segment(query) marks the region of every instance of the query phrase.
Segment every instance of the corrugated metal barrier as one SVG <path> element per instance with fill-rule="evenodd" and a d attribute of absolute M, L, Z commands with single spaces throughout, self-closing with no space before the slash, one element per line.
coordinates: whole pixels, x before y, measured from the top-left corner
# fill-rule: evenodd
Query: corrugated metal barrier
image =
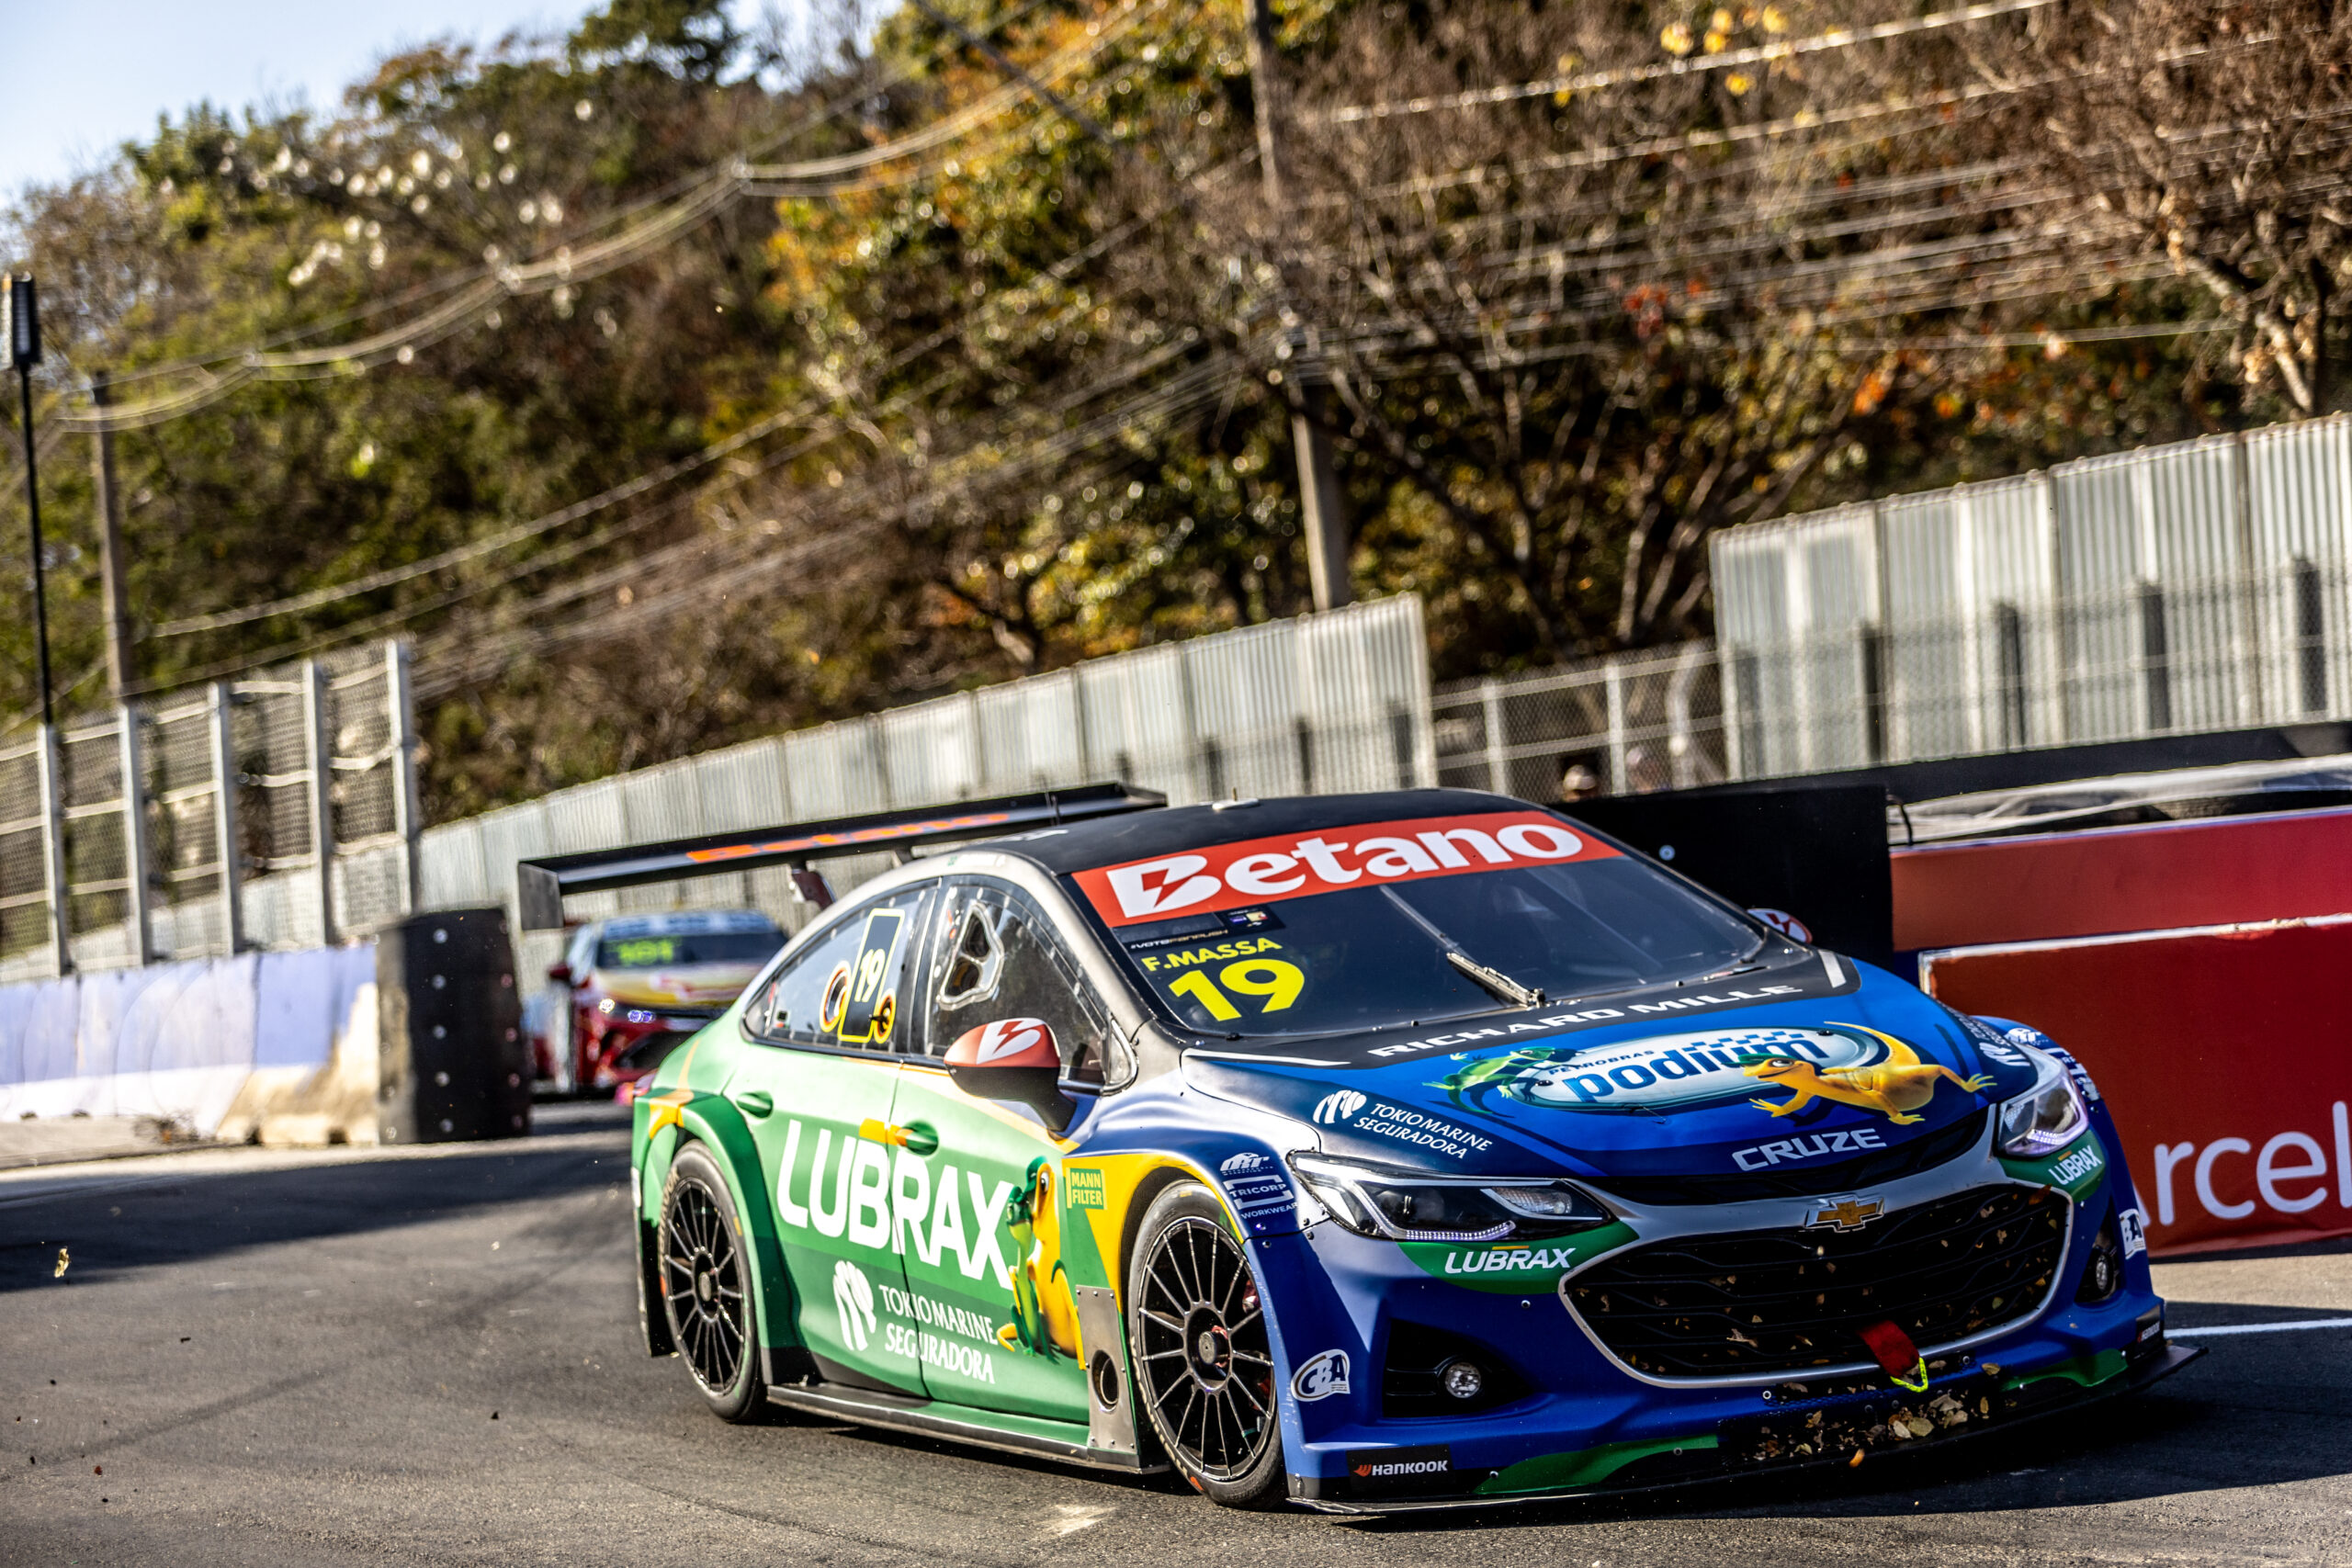
<path fill-rule="evenodd" d="M 1751 777 L 2020 749 L 2352 716 L 2352 671 L 2346 670 L 2347 532 L 2352 530 L 2352 420 L 2335 417 L 2075 462 L 2010 479 L 1862 504 L 1727 531 L 1712 545 L 1730 774 Z"/>
<path fill-rule="evenodd" d="M 511 900 L 517 860 L 1116 778 L 1165 793 L 1177 804 L 1225 797 L 1414 787 L 1438 781 L 1420 601 L 1408 595 L 1086 661 L 1069 669 L 715 751 L 584 785 L 425 831 L 420 852 L 423 907 L 468 907 Z M 807 919 L 784 870 L 770 870 L 575 897 L 568 908 L 585 918 L 633 909 L 753 905 L 796 924 Z M 838 891 L 888 866 L 888 856 L 828 862 L 825 871 Z M 524 964 L 553 960 L 553 937 L 534 936 Z"/>

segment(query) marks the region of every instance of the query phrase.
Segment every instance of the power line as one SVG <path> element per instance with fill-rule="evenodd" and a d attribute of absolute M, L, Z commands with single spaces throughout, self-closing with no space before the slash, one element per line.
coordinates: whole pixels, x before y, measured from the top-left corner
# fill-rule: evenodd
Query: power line
<path fill-rule="evenodd" d="M 207 362 L 225 365 L 217 374 L 198 364 L 190 368 L 201 378 L 193 387 L 143 400 L 71 412 L 55 422 L 74 434 L 145 428 L 195 412 L 254 380 L 303 380 L 353 374 L 387 360 L 406 363 L 416 352 L 475 322 L 510 298 L 544 294 L 605 275 L 661 250 L 740 198 L 775 196 L 815 197 L 867 187 L 881 166 L 933 153 L 1030 96 L 1029 87 L 1015 81 L 918 132 L 851 153 L 777 164 L 736 164 L 710 175 L 648 220 L 614 235 L 479 276 L 417 317 L 352 343 L 316 348 L 267 351 L 256 349 Z M 1093 25 L 1089 37 L 1055 55 L 1036 73 L 1043 80 L 1058 81 L 1083 66 L 1172 0 L 1125 0 L 1114 18 Z M 922 166 L 901 179 L 930 171 Z"/>
<path fill-rule="evenodd" d="M 691 455 L 549 513 L 429 558 L 302 593 L 164 623 L 146 634 L 149 639 L 196 634 L 302 612 L 458 566 L 552 531 L 645 493 L 698 468 L 706 468 L 775 431 L 816 418 L 825 404 L 813 399 L 767 417 Z M 989 298 L 1000 303 L 1014 303 L 1066 280 L 1078 267 L 1133 240 L 1174 209 L 1166 207 L 1133 220 L 1067 254 L 1025 283 Z M 938 348 L 970 324 L 968 311 L 892 355 L 875 373 L 887 378 Z M 1217 177 L 1238 164 L 1216 165 L 1193 176 L 1194 182 Z"/>
<path fill-rule="evenodd" d="M 1954 27 L 2045 7 L 2055 0 L 1992 0 L 1988 3 L 1854 29 L 1837 29 L 1807 38 L 1634 66 L 1555 76 L 1535 81 L 1366 105 L 1345 106 L 1313 117 L 1326 124 L 1355 123 L 1448 110 L 1473 108 L 1539 97 L 1591 91 L 1797 57 Z"/>
<path fill-rule="evenodd" d="M 551 550 L 484 580 L 364 619 L 320 637 L 280 644 L 262 653 L 228 660 L 177 678 L 185 682 L 233 674 L 318 652 L 383 631 L 582 554 L 622 533 L 633 533 L 647 523 L 672 516 L 710 496 L 706 491 L 676 498 L 634 519 L 603 531 L 590 540 Z M 708 547 L 699 535 L 582 579 L 540 597 L 538 609 L 561 604 L 633 573 L 641 573 Z M 1117 376 L 1094 375 L 1077 391 L 1076 403 L 1093 400 L 1136 375 L 1147 373 L 1183 344 L 1165 345 Z M 842 432 L 848 422 L 836 420 L 831 427 L 784 451 L 768 455 L 749 473 L 730 477 L 730 483 L 744 483 L 811 451 Z M 1124 241 L 1153 220 L 1147 217 L 1082 249 L 1018 292 L 1028 291 L 1103 248 L 1104 241 Z M 947 377 L 944 371 L 928 384 L 899 393 L 874 412 L 877 417 L 898 412 L 935 389 Z M 886 375 L 918 358 L 932 346 L 954 334 L 953 325 L 893 356 L 881 373 Z M 470 547 L 398 570 L 403 580 L 453 563 L 448 557 L 484 554 Z M 1090 299 L 1072 302 L 1037 324 L 1040 331 L 1055 327 L 1072 314 L 1093 310 L 1099 301 Z M 323 603 L 368 590 L 351 585 L 302 597 Z M 597 502 L 609 506 L 616 497 L 610 492 L 567 511 L 573 521 Z M 622 490 L 639 494 L 650 487 L 634 480 Z M 1038 412 L 1051 413 L 1075 405 L 1068 400 Z M 237 613 L 239 622 L 265 618 L 262 614 Z M 275 606 L 254 606 L 266 613 Z"/>
<path fill-rule="evenodd" d="M 781 146 L 910 78 L 915 69 L 945 51 L 944 39 L 875 82 L 863 84 L 769 136 L 747 145 L 733 158 L 693 170 L 619 208 L 595 215 L 577 226 L 568 239 L 543 244 L 538 254 L 550 256 L 560 245 L 614 224 L 752 160 L 755 153 Z M 167 376 L 240 359 L 254 350 L 273 348 L 383 314 L 421 299 L 458 288 L 489 275 L 490 267 L 473 266 L 410 286 L 397 293 L 342 313 L 278 333 L 252 344 L 153 364 L 116 373 L 112 378 L 117 385 Z M 1026 0 L 983 25 L 984 33 L 993 34 L 1030 15 L 1049 0 Z"/>
<path fill-rule="evenodd" d="M 658 566 L 679 568 L 673 583 L 594 617 L 567 616 L 552 628 L 524 627 L 493 636 L 446 634 L 421 662 L 420 695 L 437 695 L 487 677 L 520 652 L 546 650 L 612 633 L 627 626 L 661 619 L 753 589 L 792 566 L 803 565 L 809 551 L 847 548 L 880 528 L 947 498 L 969 498 L 976 487 L 992 489 L 1118 438 L 1137 422 L 1214 401 L 1236 372 L 1230 363 L 1213 359 L 1080 426 L 1005 451 L 984 438 L 967 449 L 960 463 L 941 466 L 917 492 L 850 519 L 836 519 L 828 533 L 780 547 L 763 537 L 729 541 L 684 540 Z M 589 593 L 645 579 L 648 562 L 636 562 L 607 570 L 594 581 L 575 584 L 540 602 L 536 611 L 552 610 Z"/>

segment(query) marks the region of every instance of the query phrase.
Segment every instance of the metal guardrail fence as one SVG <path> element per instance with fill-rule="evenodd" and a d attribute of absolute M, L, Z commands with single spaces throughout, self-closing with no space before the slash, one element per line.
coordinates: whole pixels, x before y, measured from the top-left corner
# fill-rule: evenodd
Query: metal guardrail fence
<path fill-rule="evenodd" d="M 1439 781 L 1445 785 L 1492 790 L 1531 800 L 1554 801 L 1572 793 L 1627 794 L 1723 782 L 1726 775 L 1720 683 L 1713 643 L 1696 641 L 1660 650 L 1601 657 L 1520 674 L 1448 683 L 1434 694 L 1433 728 Z"/>
<path fill-rule="evenodd" d="M 249 949 L 323 946 L 379 926 L 414 908 L 417 828 L 408 646 L 397 641 L 344 652 L 242 680 L 132 703 L 98 723 L 46 730 L 0 750 L 0 981 L 223 954 Z"/>
<path fill-rule="evenodd" d="M 2352 717 L 2352 418 L 2341 416 L 2075 462 L 2019 478 L 1866 503 L 1725 532 L 1712 546 L 1732 774 L 1750 777 L 2034 747 Z"/>

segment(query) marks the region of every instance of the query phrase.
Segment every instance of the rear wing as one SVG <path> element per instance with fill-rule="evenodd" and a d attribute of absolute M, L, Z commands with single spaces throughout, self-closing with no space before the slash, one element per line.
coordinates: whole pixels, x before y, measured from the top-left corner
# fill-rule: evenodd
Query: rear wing
<path fill-rule="evenodd" d="M 790 866 L 802 895 L 821 905 L 831 901 L 821 877 L 808 869 L 812 861 L 885 850 L 906 852 L 1164 807 L 1165 795 L 1116 783 L 956 803 L 949 807 L 886 813 L 517 862 L 516 883 L 521 925 L 527 931 L 562 929 L 562 898 L 574 894 L 749 870 L 778 864 Z"/>

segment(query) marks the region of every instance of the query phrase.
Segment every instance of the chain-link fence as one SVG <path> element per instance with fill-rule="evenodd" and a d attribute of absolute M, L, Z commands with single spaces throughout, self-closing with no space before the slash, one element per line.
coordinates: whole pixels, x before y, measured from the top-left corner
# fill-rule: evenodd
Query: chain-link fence
<path fill-rule="evenodd" d="M 1434 695 L 1433 731 L 1439 782 L 1451 786 L 1484 789 L 1548 803 L 1589 795 L 1638 793 L 1721 782 L 1726 775 L 1720 681 L 1713 644 L 1693 641 L 1669 649 L 1602 657 L 1522 673 L 1448 683 Z"/>
<path fill-rule="evenodd" d="M 221 954 L 246 949 L 319 946 L 375 929 L 414 908 L 416 814 L 407 645 L 390 643 L 341 652 L 245 679 L 125 705 L 109 718 L 0 749 L 0 980 Z"/>

